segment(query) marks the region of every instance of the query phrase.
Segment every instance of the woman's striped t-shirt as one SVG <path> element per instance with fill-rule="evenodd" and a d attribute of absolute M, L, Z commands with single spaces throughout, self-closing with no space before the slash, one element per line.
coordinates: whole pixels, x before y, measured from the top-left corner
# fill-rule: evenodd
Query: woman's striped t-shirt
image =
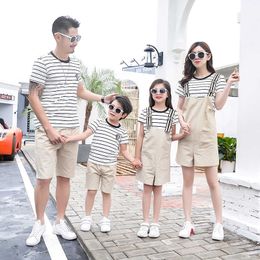
<path fill-rule="evenodd" d="M 111 125 L 107 120 L 98 120 L 91 123 L 87 126 L 93 131 L 94 135 L 91 144 L 91 148 L 89 156 L 89 161 L 96 164 L 107 165 L 112 165 L 116 164 L 120 148 L 120 144 L 124 144 L 128 143 L 128 136 L 126 131 L 121 125 L 117 126 Z"/>
<path fill-rule="evenodd" d="M 192 78 L 188 83 L 189 93 L 191 97 L 197 97 L 199 98 L 204 97 L 208 95 L 210 86 L 215 73 L 213 73 L 208 76 L 203 78 L 199 78 L 193 77 Z M 225 77 L 222 75 L 221 74 L 217 81 L 215 87 L 215 92 L 213 93 L 213 97 L 215 97 L 216 93 L 222 91 L 226 85 Z M 180 96 L 185 96 L 185 92 L 183 87 L 179 84 L 177 88 L 176 93 Z"/>
<path fill-rule="evenodd" d="M 52 126 L 56 128 L 73 128 L 79 126 L 78 112 L 78 108 L 77 104 L 78 100 L 77 93 L 78 84 L 81 79 L 80 61 L 75 58 L 71 58 L 67 61 L 61 61 L 51 53 L 48 54 L 35 61 L 30 79 L 30 81 L 43 85 L 44 89 L 41 98 L 40 96 L 41 103 L 48 118 Z M 36 117 L 35 124 L 36 129 L 40 126 L 40 123 Z"/>

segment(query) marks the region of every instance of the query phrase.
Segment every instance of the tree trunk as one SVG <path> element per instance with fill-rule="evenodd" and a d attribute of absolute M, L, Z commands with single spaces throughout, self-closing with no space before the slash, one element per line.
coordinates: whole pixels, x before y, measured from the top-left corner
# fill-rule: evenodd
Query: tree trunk
<path fill-rule="evenodd" d="M 85 116 L 84 127 L 83 131 L 85 131 L 87 128 L 89 122 L 90 114 L 91 116 L 92 106 L 93 108 L 92 102 L 88 102 L 87 107 L 86 105 Z M 85 144 L 85 140 L 83 140 L 82 143 Z"/>

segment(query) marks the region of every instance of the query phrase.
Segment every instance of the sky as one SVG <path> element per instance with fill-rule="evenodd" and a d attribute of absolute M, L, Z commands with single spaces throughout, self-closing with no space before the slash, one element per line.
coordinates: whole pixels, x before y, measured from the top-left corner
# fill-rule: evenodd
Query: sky
<path fill-rule="evenodd" d="M 0 7 L 1 37 L 0 46 L 1 50 L 0 73 L 0 82 L 18 85 L 19 82 L 28 82 L 34 60 L 54 49 L 55 43 L 51 31 L 51 27 L 54 20 L 61 15 L 68 15 L 80 21 L 79 33 L 83 36 L 76 49 L 75 55 L 88 67 L 90 72 L 94 67 L 118 71 L 123 67 L 119 64 L 123 58 L 127 63 L 133 58 L 140 60 L 144 55 L 143 51 L 147 44 L 156 45 L 157 15 L 157 0 L 76 0 L 72 1 L 64 0 L 47 0 L 43 1 L 27 0 L 11 0 L 2 2 Z M 236 20 L 240 9 L 240 0 L 196 0 L 191 11 L 187 25 L 187 49 L 194 41 L 203 40 L 209 44 L 213 53 L 215 67 L 236 63 L 239 59 L 239 25 Z"/>

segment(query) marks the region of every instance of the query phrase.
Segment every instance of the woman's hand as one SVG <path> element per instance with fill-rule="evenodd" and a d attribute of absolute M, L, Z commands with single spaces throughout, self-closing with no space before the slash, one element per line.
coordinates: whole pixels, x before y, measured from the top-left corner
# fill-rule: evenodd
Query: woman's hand
<path fill-rule="evenodd" d="M 240 79 L 239 72 L 237 68 L 235 68 L 231 75 L 229 77 L 227 81 L 228 86 L 229 85 L 233 85 L 232 84 L 239 81 Z"/>

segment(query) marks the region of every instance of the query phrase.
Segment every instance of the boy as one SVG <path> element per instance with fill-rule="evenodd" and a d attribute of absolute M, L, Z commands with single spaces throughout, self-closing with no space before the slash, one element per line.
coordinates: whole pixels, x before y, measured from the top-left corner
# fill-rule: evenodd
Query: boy
<path fill-rule="evenodd" d="M 91 213 L 97 191 L 100 186 L 102 192 L 103 204 L 103 217 L 100 222 L 100 232 L 109 232 L 111 229 L 110 221 L 108 217 L 109 215 L 111 204 L 111 193 L 112 191 L 116 173 L 116 168 L 117 158 L 119 150 L 128 161 L 133 162 L 134 158 L 128 153 L 127 148 L 128 138 L 126 130 L 121 125 L 119 121 L 127 117 L 132 112 L 132 106 L 130 100 L 125 96 L 116 96 L 115 100 L 110 103 L 107 118 L 104 120 L 98 120 L 91 123 L 85 132 L 75 135 L 67 137 L 66 142 L 77 141 L 83 140 L 94 134 L 93 140 L 92 140 L 88 163 L 88 170 L 86 176 L 86 183 L 87 193 L 85 203 L 85 210 L 86 216 L 82 219 L 80 227 L 81 231 L 89 231 L 92 223 Z"/>

